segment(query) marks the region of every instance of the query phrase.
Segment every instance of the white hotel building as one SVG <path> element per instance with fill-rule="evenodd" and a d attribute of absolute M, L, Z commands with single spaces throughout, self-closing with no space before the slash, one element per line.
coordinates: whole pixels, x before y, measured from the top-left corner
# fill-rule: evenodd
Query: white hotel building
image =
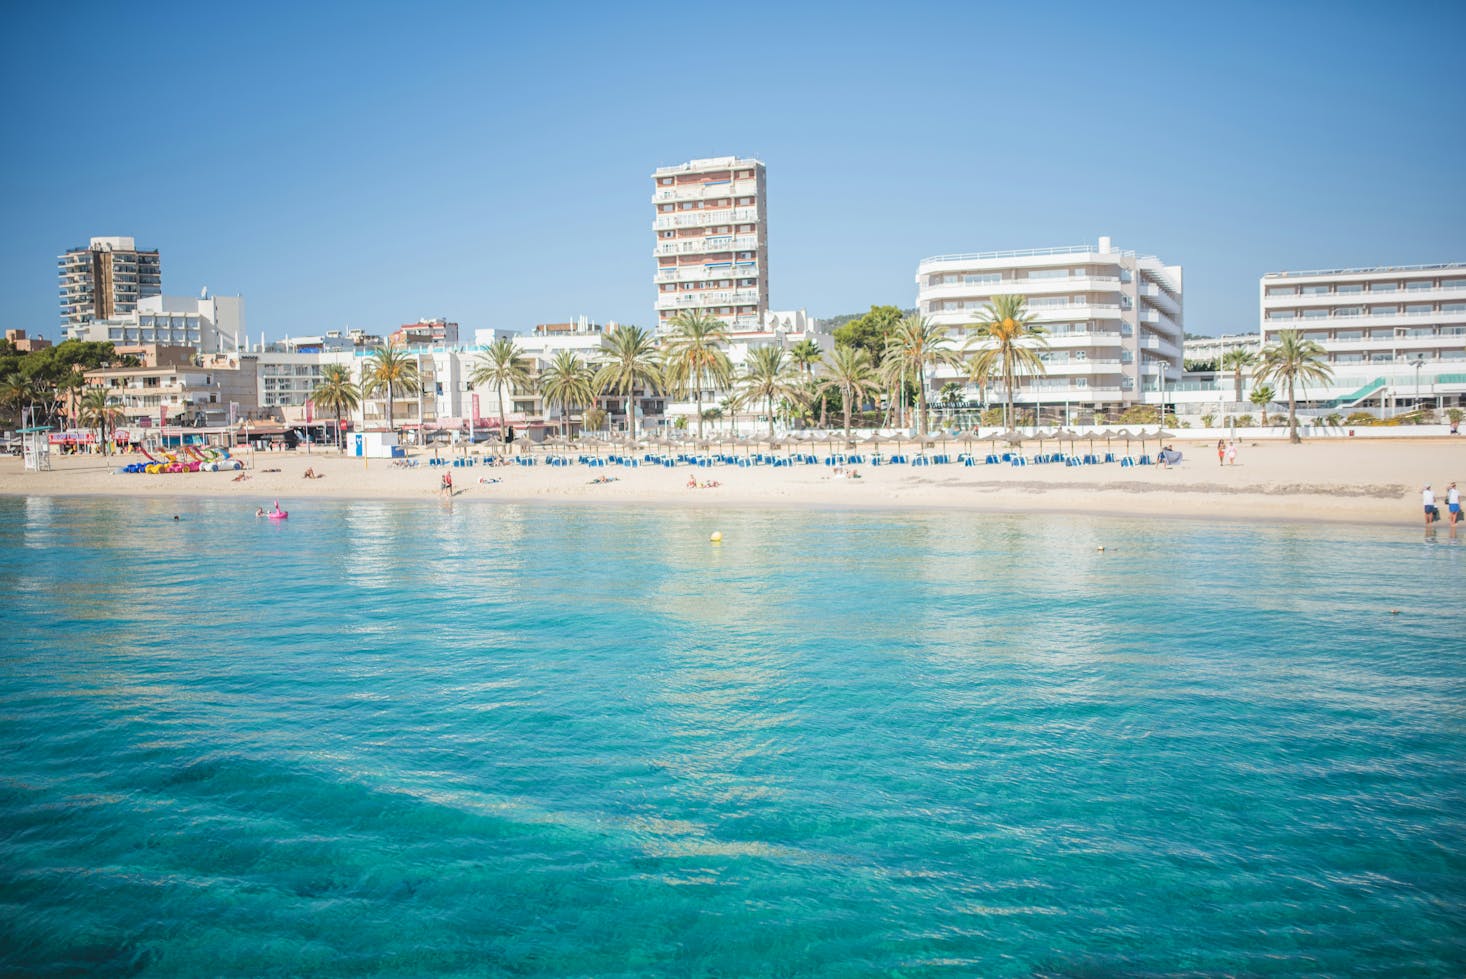
<path fill-rule="evenodd" d="M 1322 345 L 1335 378 L 1326 386 L 1311 385 L 1304 395 L 1314 407 L 1340 411 L 1356 408 L 1389 412 L 1421 405 L 1440 407 L 1466 403 L 1466 263 L 1269 273 L 1260 279 L 1261 340 L 1265 347 L 1276 342 L 1281 331 L 1291 329 Z"/>
<path fill-rule="evenodd" d="M 938 324 L 950 327 L 958 347 L 967 342 L 983 309 L 999 294 L 1024 295 L 1035 324 L 1043 327 L 1047 338 L 1046 376 L 1021 378 L 1013 399 L 1019 406 L 1078 407 L 1111 410 L 1146 401 L 1145 391 L 1163 391 L 1147 399 L 1156 403 L 1182 375 L 1183 339 L 1182 268 L 1131 252 L 1116 250 L 1105 236 L 1096 245 L 936 256 L 922 261 L 917 270 L 918 312 Z M 942 368 L 931 381 L 934 390 L 951 381 L 962 385 L 969 402 L 980 398 L 980 389 L 952 368 Z M 987 397 L 995 404 L 1004 395 L 990 384 Z"/>
<path fill-rule="evenodd" d="M 696 309 L 723 321 L 732 332 L 760 329 L 769 301 L 765 165 L 760 161 L 729 156 L 691 161 L 683 164 L 659 168 L 653 174 L 653 191 L 658 333 L 681 311 Z"/>

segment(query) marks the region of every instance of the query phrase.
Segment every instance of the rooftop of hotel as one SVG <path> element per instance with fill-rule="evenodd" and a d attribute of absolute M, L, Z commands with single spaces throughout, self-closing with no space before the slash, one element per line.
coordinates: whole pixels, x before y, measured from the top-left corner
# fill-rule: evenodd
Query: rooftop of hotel
<path fill-rule="evenodd" d="M 693 160 L 685 163 L 657 168 L 652 176 L 671 175 L 681 173 L 687 173 L 732 166 L 751 166 L 764 167 L 763 161 L 753 158 L 743 158 L 730 156 Z"/>
<path fill-rule="evenodd" d="M 1344 275 L 1358 275 L 1388 273 L 1413 273 L 1433 271 L 1457 271 L 1466 270 L 1466 263 L 1454 262 L 1448 263 L 1348 268 L 1270 272 L 1264 274 L 1263 279 Z"/>

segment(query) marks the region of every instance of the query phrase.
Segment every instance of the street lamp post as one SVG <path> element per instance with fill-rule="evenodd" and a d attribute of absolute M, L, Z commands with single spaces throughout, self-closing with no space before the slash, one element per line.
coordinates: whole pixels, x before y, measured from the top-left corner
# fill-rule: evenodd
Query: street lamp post
<path fill-rule="evenodd" d="M 1421 394 L 1420 389 L 1421 385 L 1420 380 L 1421 369 L 1424 362 L 1423 354 L 1418 354 L 1413 363 L 1416 373 L 1416 411 L 1420 410 L 1420 400 Z"/>

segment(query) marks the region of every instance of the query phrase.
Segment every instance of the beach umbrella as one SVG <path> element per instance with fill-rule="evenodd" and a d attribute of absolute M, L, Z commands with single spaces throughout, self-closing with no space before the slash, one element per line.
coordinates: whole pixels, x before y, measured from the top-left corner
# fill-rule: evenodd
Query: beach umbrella
<path fill-rule="evenodd" d="M 1134 437 L 1128 428 L 1122 428 L 1117 431 L 1113 432 L 1113 436 L 1123 438 L 1125 442 L 1125 453 L 1129 455 L 1130 443 Z M 1107 444 L 1110 438 L 1107 435 Z"/>

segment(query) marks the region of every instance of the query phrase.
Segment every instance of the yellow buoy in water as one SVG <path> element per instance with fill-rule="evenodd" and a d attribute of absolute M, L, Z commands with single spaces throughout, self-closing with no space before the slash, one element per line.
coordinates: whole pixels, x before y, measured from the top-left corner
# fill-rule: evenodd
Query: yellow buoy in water
<path fill-rule="evenodd" d="M 720 531 L 715 531 L 710 536 L 709 540 L 713 543 L 722 543 L 722 535 Z"/>

